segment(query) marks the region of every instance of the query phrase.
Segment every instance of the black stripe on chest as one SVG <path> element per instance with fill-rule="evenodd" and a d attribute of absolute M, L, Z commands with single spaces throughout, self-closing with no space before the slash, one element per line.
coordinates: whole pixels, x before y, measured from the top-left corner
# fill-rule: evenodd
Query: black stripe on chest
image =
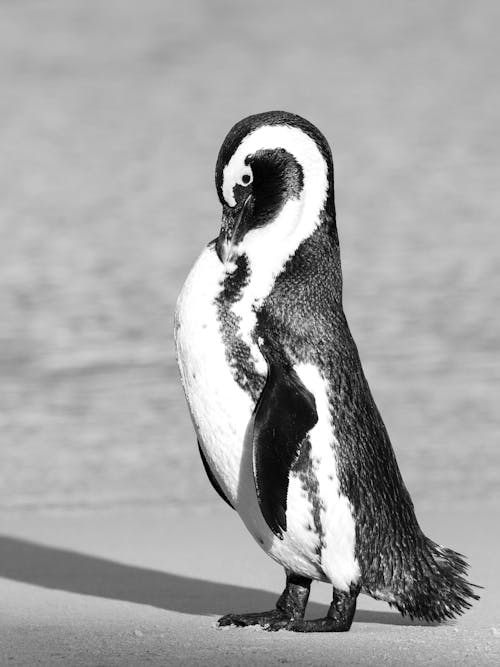
<path fill-rule="evenodd" d="M 232 311 L 232 306 L 241 299 L 244 288 L 248 285 L 250 274 L 248 257 L 244 254 L 237 258 L 235 271 L 227 274 L 222 283 L 220 292 L 215 300 L 219 325 L 225 347 L 225 355 L 235 380 L 240 387 L 250 395 L 253 401 L 257 401 L 265 382 L 265 378 L 258 373 L 252 360 L 250 347 L 244 342 L 239 334 L 241 318 Z"/>

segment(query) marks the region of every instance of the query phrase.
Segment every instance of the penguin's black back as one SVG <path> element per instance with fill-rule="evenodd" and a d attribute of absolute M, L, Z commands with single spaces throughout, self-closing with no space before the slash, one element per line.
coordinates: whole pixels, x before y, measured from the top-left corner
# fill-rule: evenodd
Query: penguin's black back
<path fill-rule="evenodd" d="M 315 365 L 328 382 L 330 411 L 335 434 L 334 447 L 341 492 L 351 502 L 356 528 L 355 554 L 361 570 L 361 581 L 365 591 L 396 606 L 402 613 L 434 621 L 453 617 L 470 606 L 469 599 L 478 599 L 463 576 L 468 566 L 459 554 L 435 544 L 422 533 L 416 518 L 412 501 L 401 476 L 389 437 L 364 375 L 356 346 L 350 332 L 342 307 L 342 284 L 339 249 L 334 217 L 323 213 L 322 222 L 313 234 L 301 244 L 278 277 L 258 316 L 257 335 L 262 335 L 297 362 Z"/>

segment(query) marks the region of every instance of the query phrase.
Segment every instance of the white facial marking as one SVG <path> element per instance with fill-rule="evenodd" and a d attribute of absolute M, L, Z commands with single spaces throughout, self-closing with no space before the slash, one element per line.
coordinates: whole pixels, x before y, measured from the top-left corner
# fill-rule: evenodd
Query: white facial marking
<path fill-rule="evenodd" d="M 245 187 L 249 185 L 253 180 L 253 173 L 250 166 L 243 163 L 233 166 L 231 174 L 226 177 L 226 173 L 227 165 L 224 171 L 223 178 L 223 185 L 222 189 L 224 198 L 227 204 L 232 207 L 236 205 L 236 201 L 234 197 L 234 186 L 239 185 Z"/>
<path fill-rule="evenodd" d="M 229 206 L 235 206 L 234 187 L 237 183 L 244 184 L 241 179 L 244 174 L 252 171 L 249 166 L 244 163 L 246 159 L 260 150 L 270 150 L 282 148 L 292 155 L 301 166 L 304 172 L 304 180 L 311 194 L 315 194 L 318 199 L 325 198 L 326 194 L 327 178 L 326 180 L 327 168 L 325 162 L 314 140 L 301 130 L 292 126 L 282 125 L 268 125 L 259 127 L 245 137 L 223 170 L 223 177 L 222 190 L 224 199 Z"/>

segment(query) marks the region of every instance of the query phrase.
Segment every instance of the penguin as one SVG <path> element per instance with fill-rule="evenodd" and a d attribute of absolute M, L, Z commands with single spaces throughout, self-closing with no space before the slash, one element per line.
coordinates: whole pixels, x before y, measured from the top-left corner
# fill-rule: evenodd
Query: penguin
<path fill-rule="evenodd" d="M 342 279 L 334 197 L 334 177 L 331 150 L 323 134 L 304 118 L 281 110 L 252 115 L 236 123 L 222 143 L 215 169 L 216 190 L 223 210 L 220 234 L 206 246 L 189 274 L 178 298 L 175 319 L 175 337 L 180 373 L 205 471 L 218 494 L 240 517 L 261 548 L 285 569 L 286 585 L 273 610 L 255 613 L 229 613 L 218 620 L 219 627 L 259 625 L 268 630 L 285 629 L 298 632 L 338 632 L 350 630 L 360 591 L 386 602 L 407 616 L 437 622 L 462 614 L 478 597 L 466 577 L 468 565 L 463 556 L 430 540 L 421 530 L 383 422 L 370 391 L 342 306 Z M 325 618 L 304 620 L 312 580 L 329 583 L 333 588 L 332 602 Z"/>

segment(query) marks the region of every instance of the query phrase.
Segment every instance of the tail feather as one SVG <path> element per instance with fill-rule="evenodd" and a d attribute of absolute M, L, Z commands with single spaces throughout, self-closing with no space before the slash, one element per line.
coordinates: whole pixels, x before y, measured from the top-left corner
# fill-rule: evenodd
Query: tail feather
<path fill-rule="evenodd" d="M 448 548 L 443 547 L 422 535 L 421 549 L 414 550 L 412 559 L 403 558 L 397 577 L 386 590 L 367 591 L 374 596 L 385 600 L 392 606 L 396 607 L 402 614 L 434 622 L 438 622 L 454 618 L 463 613 L 472 606 L 472 602 L 480 597 L 473 591 L 479 587 L 466 581 L 468 566 L 464 556 Z"/>

